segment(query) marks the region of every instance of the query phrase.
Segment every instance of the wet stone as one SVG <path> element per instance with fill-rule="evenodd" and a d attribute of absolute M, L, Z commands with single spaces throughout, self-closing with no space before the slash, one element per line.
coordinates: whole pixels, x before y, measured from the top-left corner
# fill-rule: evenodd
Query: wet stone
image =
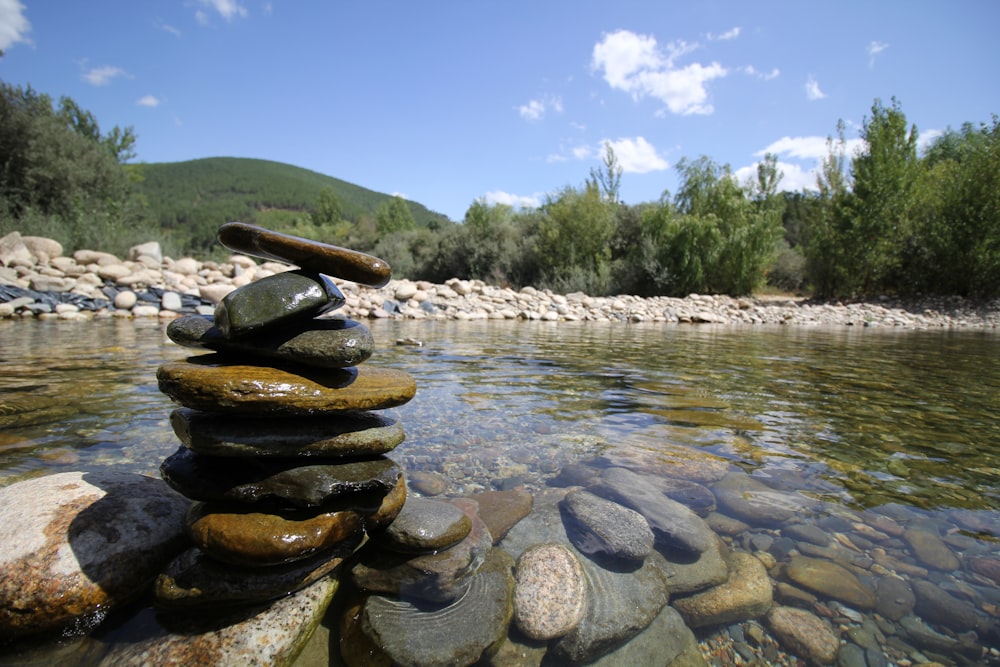
<path fill-rule="evenodd" d="M 645 518 L 638 512 L 583 490 L 567 493 L 561 505 L 572 520 L 567 531 L 577 549 L 586 554 L 599 554 L 631 561 L 642 561 L 653 549 L 654 535 Z"/>
<path fill-rule="evenodd" d="M 724 583 L 728 577 L 729 568 L 724 557 L 722 542 L 717 538 L 709 548 L 699 554 L 683 553 L 668 553 L 663 566 L 666 578 L 668 591 L 673 595 L 688 594 Z"/>
<path fill-rule="evenodd" d="M 790 524 L 781 529 L 782 534 L 796 540 L 803 541 L 820 546 L 826 546 L 830 544 L 832 539 L 827 531 L 812 524 Z"/>
<path fill-rule="evenodd" d="M 702 552 L 709 548 L 715 536 L 704 520 L 682 504 L 667 497 L 657 485 L 645 477 L 624 468 L 611 468 L 602 472 L 601 481 L 588 489 L 597 495 L 613 500 L 637 511 L 644 516 L 650 526 L 670 547 L 697 552 Z"/>
<path fill-rule="evenodd" d="M 176 558 L 155 580 L 153 590 L 157 606 L 166 609 L 213 609 L 255 604 L 275 599 L 301 589 L 332 573 L 354 552 L 362 540 L 359 535 L 338 544 L 331 550 L 307 559 L 287 564 L 268 567 L 240 567 L 218 561 L 196 548 L 189 549 Z"/>
<path fill-rule="evenodd" d="M 492 548 L 492 537 L 485 525 L 478 517 L 474 500 L 456 499 L 451 501 L 470 519 L 471 530 L 464 539 L 451 547 L 436 553 L 409 557 L 377 548 L 366 550 L 352 570 L 353 582 L 360 588 L 370 592 L 391 594 L 398 597 L 436 602 L 452 602 L 465 594 L 473 577 L 482 565 Z"/>
<path fill-rule="evenodd" d="M 212 350 L 245 360 L 255 358 L 322 368 L 340 368 L 358 365 L 370 357 L 374 348 L 374 340 L 368 327 L 357 321 L 341 319 L 304 319 L 295 326 L 230 340 L 215 326 L 211 317 L 191 315 L 172 320 L 166 329 L 168 337 L 179 345 L 191 348 Z"/>
<path fill-rule="evenodd" d="M 513 579 L 513 559 L 502 550 L 494 549 L 477 574 L 471 578 L 467 593 L 450 604 L 442 606 L 417 606 L 406 601 L 378 595 L 369 596 L 362 609 L 361 624 L 363 633 L 385 652 L 395 664 L 440 667 L 474 664 L 502 642 L 507 634 L 512 615 Z"/>
<path fill-rule="evenodd" d="M 378 538 L 379 544 L 390 550 L 403 553 L 420 554 L 446 549 L 463 540 L 471 531 L 472 523 L 469 517 L 452 503 L 415 497 L 407 500 L 394 520 Z"/>
<path fill-rule="evenodd" d="M 161 464 L 160 471 L 164 480 L 184 496 L 193 500 L 246 503 L 264 503 L 279 507 L 320 507 L 354 494 L 370 494 L 377 496 L 376 507 L 401 479 L 403 471 L 391 460 L 383 457 L 331 462 L 322 464 L 284 459 L 265 460 L 233 459 L 200 455 L 182 446 Z"/>
<path fill-rule="evenodd" d="M 773 593 L 770 579 L 765 568 L 757 558 L 745 552 L 732 552 L 727 559 L 729 574 L 726 582 L 702 592 L 674 600 L 672 604 L 683 616 L 688 626 L 694 628 L 746 620 L 763 616 L 771 606 Z"/>
<path fill-rule="evenodd" d="M 391 277 L 391 269 L 386 262 L 378 258 L 355 251 L 278 232 L 241 222 L 230 222 L 221 226 L 218 232 L 218 240 L 229 249 L 255 257 L 297 265 L 304 269 L 326 274 L 338 278 L 378 288 L 387 284 Z"/>
<path fill-rule="evenodd" d="M 650 665 L 668 665 L 672 667 L 709 667 L 701 655 L 696 637 L 686 625 L 678 612 L 667 604 L 648 627 L 626 643 L 600 658 L 588 664 L 592 667 L 610 667 Z"/>
<path fill-rule="evenodd" d="M 587 585 L 583 569 L 577 557 L 565 546 L 550 543 L 537 545 L 523 552 L 517 560 L 514 594 L 514 618 L 518 628 L 529 638 L 537 640 L 548 640 L 560 637 L 574 629 L 582 619 L 587 603 Z"/>
<path fill-rule="evenodd" d="M 912 612 L 915 604 L 915 596 L 909 584 L 903 579 L 896 576 L 886 576 L 879 579 L 876 594 L 876 604 L 875 608 L 879 613 L 893 621 L 898 621 L 904 616 Z"/>
<path fill-rule="evenodd" d="M 742 472 L 728 474 L 712 488 L 720 507 L 728 514 L 753 525 L 768 525 L 785 522 L 807 509 L 811 504 L 811 500 L 798 494 L 776 490 Z"/>
<path fill-rule="evenodd" d="M 794 555 L 785 568 L 785 573 L 790 580 L 797 585 L 821 595 L 840 601 L 856 609 L 872 609 L 877 601 L 874 593 L 851 572 L 843 566 L 828 560 Z"/>
<path fill-rule="evenodd" d="M 407 372 L 366 365 L 344 369 L 296 371 L 255 365 L 229 364 L 218 353 L 165 363 L 158 368 L 157 375 L 160 390 L 180 405 L 198 410 L 254 416 L 270 415 L 309 416 L 350 411 L 387 409 L 405 404 L 416 394 L 415 380 Z"/>
<path fill-rule="evenodd" d="M 183 529 L 188 502 L 157 479 L 129 473 L 105 472 L 94 473 L 66 472 L 15 483 L 0 490 L 0 638 L 44 632 L 75 623 L 80 630 L 109 611 L 141 594 L 147 581 L 185 545 Z"/>
<path fill-rule="evenodd" d="M 187 532 L 196 546 L 217 560 L 238 565 L 263 566 L 282 564 L 305 558 L 330 548 L 342 541 L 360 535 L 363 525 L 363 517 L 358 511 L 262 513 L 229 504 L 195 503 L 187 515 Z"/>
<path fill-rule="evenodd" d="M 214 314 L 214 324 L 224 337 L 234 339 L 282 326 L 294 320 L 317 316 L 340 307 L 345 303 L 344 297 L 330 279 L 320 274 L 302 271 L 289 271 L 265 277 L 236 289 L 225 296 L 216 307 Z"/>
<path fill-rule="evenodd" d="M 494 543 L 498 543 L 519 521 L 529 514 L 533 505 L 533 496 L 522 487 L 504 491 L 489 491 L 473 494 L 469 497 L 479 505 L 479 515 L 489 530 L 494 539 Z"/>
<path fill-rule="evenodd" d="M 785 649 L 808 660 L 813 664 L 822 665 L 832 664 L 836 658 L 840 644 L 839 639 L 827 623 L 809 611 L 790 607 L 774 606 L 767 616 L 767 623 Z"/>
<path fill-rule="evenodd" d="M 328 416 L 303 417 L 293 420 L 269 417 L 232 417 L 183 408 L 171 412 L 170 421 L 175 434 L 185 446 L 199 453 L 214 456 L 253 457 L 349 457 L 384 454 L 405 440 L 404 430 L 398 421 L 387 416 L 368 412 L 347 413 Z"/>
<path fill-rule="evenodd" d="M 941 539 L 936 531 L 919 527 L 907 528 L 903 535 L 903 539 L 908 543 L 919 562 L 928 567 L 950 572 L 960 568 L 960 561 L 954 553 Z"/>

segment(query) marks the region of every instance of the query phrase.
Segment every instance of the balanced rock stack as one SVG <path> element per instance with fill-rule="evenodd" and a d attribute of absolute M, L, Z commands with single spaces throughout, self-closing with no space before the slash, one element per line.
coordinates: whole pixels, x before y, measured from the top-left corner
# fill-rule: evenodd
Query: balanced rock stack
<path fill-rule="evenodd" d="M 401 510 L 407 493 L 402 470 L 385 454 L 405 439 L 398 422 L 375 412 L 407 403 L 415 393 L 415 380 L 403 371 L 360 365 L 372 355 L 373 338 L 362 323 L 328 316 L 345 301 L 328 275 L 380 288 L 390 279 L 390 268 L 378 258 L 241 223 L 227 223 L 219 229 L 219 242 L 236 252 L 297 265 L 300 269 L 270 276 L 231 292 L 218 304 L 213 317 L 191 316 L 171 321 L 167 335 L 179 345 L 215 351 L 162 365 L 156 372 L 160 389 L 182 406 L 171 414 L 172 425 L 183 446 L 161 463 L 161 474 L 168 484 L 193 502 L 185 526 L 196 547 L 182 554 L 156 579 L 155 596 L 160 607 L 179 609 L 220 607 L 267 602 L 304 587 L 335 570 L 363 541 L 365 535 L 386 527 Z"/>

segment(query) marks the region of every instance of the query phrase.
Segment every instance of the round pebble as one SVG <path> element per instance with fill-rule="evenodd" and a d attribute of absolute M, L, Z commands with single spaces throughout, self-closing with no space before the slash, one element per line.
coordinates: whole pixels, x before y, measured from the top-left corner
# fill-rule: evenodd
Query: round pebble
<path fill-rule="evenodd" d="M 586 607 L 586 582 L 583 569 L 576 557 L 567 547 L 559 544 L 549 543 L 534 546 L 523 552 L 517 561 L 514 595 L 514 617 L 518 628 L 528 637 L 539 640 L 547 640 L 563 636 L 575 628 L 582 620 Z"/>

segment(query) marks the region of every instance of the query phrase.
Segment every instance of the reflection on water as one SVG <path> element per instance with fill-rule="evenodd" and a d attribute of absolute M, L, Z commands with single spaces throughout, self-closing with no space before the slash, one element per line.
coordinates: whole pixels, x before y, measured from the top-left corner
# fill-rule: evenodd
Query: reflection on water
<path fill-rule="evenodd" d="M 716 327 L 530 322 L 375 322 L 371 324 L 378 348 L 369 363 L 407 370 L 418 380 L 417 398 L 391 413 L 402 420 L 408 438 L 391 455 L 409 472 L 442 473 L 452 495 L 492 488 L 541 488 L 570 463 L 668 463 L 678 472 L 694 450 L 702 460 L 689 470 L 692 481 L 707 461 L 743 468 L 775 488 L 800 491 L 829 505 L 860 509 L 902 507 L 945 522 L 958 532 L 1000 524 L 1000 432 L 1000 335 L 996 332 L 930 332 L 772 327 Z M 161 362 L 190 354 L 166 341 L 159 322 L 108 321 L 86 323 L 0 321 L 0 487 L 31 476 L 71 470 L 122 469 L 156 475 L 160 461 L 178 447 L 167 418 L 173 405 L 156 389 L 155 370 Z M 424 341 L 420 347 L 393 344 L 406 336 Z"/>

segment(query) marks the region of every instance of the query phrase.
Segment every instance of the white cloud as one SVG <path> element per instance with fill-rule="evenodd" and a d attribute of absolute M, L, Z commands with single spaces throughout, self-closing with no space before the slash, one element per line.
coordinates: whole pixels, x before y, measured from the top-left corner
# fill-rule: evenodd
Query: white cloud
<path fill-rule="evenodd" d="M 888 48 L 889 48 L 889 44 L 874 40 L 867 45 L 867 52 L 869 56 L 869 67 L 874 67 L 875 59 L 876 56 Z"/>
<path fill-rule="evenodd" d="M 778 191 L 797 192 L 804 190 L 817 190 L 816 180 L 817 167 L 804 169 L 801 165 L 779 161 L 776 165 L 778 171 L 782 176 L 777 186 Z M 733 174 L 741 185 L 749 180 L 756 180 L 758 163 L 739 168 Z"/>
<path fill-rule="evenodd" d="M 120 77 L 129 77 L 126 71 L 119 67 L 115 66 L 104 66 L 91 69 L 83 73 L 82 78 L 92 85 L 99 86 L 107 85 L 114 79 Z"/>
<path fill-rule="evenodd" d="M 551 111 L 557 113 L 563 112 L 563 107 L 561 98 L 556 96 L 550 96 L 542 99 L 532 99 L 526 104 L 515 107 L 521 117 L 526 120 L 533 121 L 539 120 L 545 116 L 546 112 Z"/>
<path fill-rule="evenodd" d="M 943 135 L 944 131 L 937 129 L 932 129 L 920 133 L 918 136 L 917 146 L 918 152 L 923 153 L 935 139 Z"/>
<path fill-rule="evenodd" d="M 535 193 L 531 195 L 518 195 L 509 193 L 502 191 L 493 191 L 485 193 L 484 197 L 489 204 L 501 204 L 510 206 L 516 208 L 538 208 L 541 204 L 544 193 Z"/>
<path fill-rule="evenodd" d="M 722 41 L 736 39 L 741 33 L 741 27 L 737 26 L 721 34 L 717 35 L 713 35 L 712 33 L 708 33 L 707 38 L 710 40 L 715 40 Z"/>
<path fill-rule="evenodd" d="M 18 43 L 30 43 L 27 33 L 31 30 L 31 24 L 24 15 L 25 9 L 24 5 L 17 0 L 0 0 L 0 50 L 6 50 Z"/>
<path fill-rule="evenodd" d="M 240 4 L 237 0 L 199 0 L 201 5 L 214 10 L 227 21 L 231 21 L 237 18 L 245 18 L 247 15 L 247 9 Z M 200 23 L 204 23 L 208 21 L 208 16 L 198 9 L 196 15 Z"/>
<path fill-rule="evenodd" d="M 812 101 L 822 99 L 828 96 L 820 89 L 818 81 L 810 74 L 804 87 L 805 89 L 807 98 Z"/>
<path fill-rule="evenodd" d="M 158 106 L 161 102 L 161 100 L 152 95 L 147 94 L 136 101 L 137 105 L 149 107 L 154 108 Z"/>
<path fill-rule="evenodd" d="M 768 153 L 795 159 L 820 161 L 829 154 L 828 138 L 820 136 L 791 137 L 785 136 L 753 154 L 761 158 Z M 863 142 L 860 138 L 846 139 L 845 155 L 850 157 L 863 146 Z"/>
<path fill-rule="evenodd" d="M 772 80 L 780 76 L 780 69 L 774 68 L 769 72 L 763 72 L 758 70 L 752 65 L 748 65 L 743 68 L 745 74 L 767 81 Z"/>
<path fill-rule="evenodd" d="M 573 148 L 571 152 L 574 158 L 581 160 L 589 158 L 593 154 L 593 150 L 590 146 L 582 145 Z"/>
<path fill-rule="evenodd" d="M 601 146 L 610 145 L 619 164 L 622 168 L 623 173 L 645 173 L 669 169 L 669 163 L 657 153 L 656 149 L 644 137 L 640 136 L 634 139 L 626 138 L 615 141 L 605 140 Z"/>
<path fill-rule="evenodd" d="M 726 76 L 727 70 L 716 62 L 706 65 L 694 63 L 681 67 L 676 66 L 676 60 L 697 49 L 698 45 L 681 41 L 668 43 L 665 54 L 654 37 L 638 34 L 625 30 L 603 35 L 602 40 L 593 47 L 592 68 L 601 72 L 604 79 L 611 87 L 628 93 L 637 101 L 647 96 L 660 100 L 674 115 L 711 114 L 714 110 L 708 99 L 707 84 L 714 79 Z"/>

